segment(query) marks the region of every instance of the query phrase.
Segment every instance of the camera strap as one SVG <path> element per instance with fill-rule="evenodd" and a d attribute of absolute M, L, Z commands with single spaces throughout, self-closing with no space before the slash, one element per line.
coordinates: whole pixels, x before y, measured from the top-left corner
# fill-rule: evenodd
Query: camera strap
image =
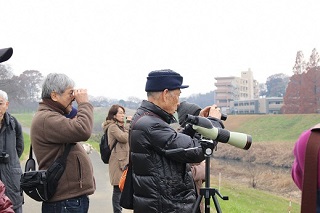
<path fill-rule="evenodd" d="M 320 130 L 318 129 L 312 129 L 309 139 L 306 146 L 305 161 L 305 163 L 303 179 L 302 196 L 301 201 L 301 213 L 303 213 L 316 212 L 317 204 L 317 196 L 318 170 L 318 163 L 320 143 Z"/>

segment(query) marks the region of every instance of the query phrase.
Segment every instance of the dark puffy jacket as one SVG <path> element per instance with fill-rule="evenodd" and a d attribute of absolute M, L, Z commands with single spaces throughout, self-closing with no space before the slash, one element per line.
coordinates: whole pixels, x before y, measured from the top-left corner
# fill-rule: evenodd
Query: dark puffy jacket
<path fill-rule="evenodd" d="M 187 163 L 198 163 L 204 160 L 204 155 L 201 148 L 177 152 L 166 156 L 165 151 L 180 148 L 184 149 L 196 147 L 200 147 L 200 143 L 197 139 L 193 139 L 188 135 L 176 132 L 169 124 L 176 120 L 173 116 L 167 113 L 152 103 L 147 101 L 143 101 L 133 118 L 130 132 L 131 160 L 133 168 L 134 204 L 134 210 L 136 213 L 157 212 L 192 212 L 193 206 L 196 201 L 196 193 L 194 184 L 190 169 Z"/>

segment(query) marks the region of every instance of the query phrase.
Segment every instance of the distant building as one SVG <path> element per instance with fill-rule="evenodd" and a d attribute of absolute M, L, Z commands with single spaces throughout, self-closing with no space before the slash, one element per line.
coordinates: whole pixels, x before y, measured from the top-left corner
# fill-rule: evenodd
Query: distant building
<path fill-rule="evenodd" d="M 281 112 L 281 108 L 283 105 L 283 97 L 268 97 L 266 98 L 262 98 L 247 100 L 235 100 L 230 102 L 230 106 L 228 111 L 227 112 L 227 113 L 232 114 L 280 114 Z"/>
<path fill-rule="evenodd" d="M 257 99 L 259 98 L 259 86 L 258 81 L 254 80 L 252 71 L 249 68 L 248 71 L 241 72 L 241 77 L 233 77 L 235 76 L 227 77 L 215 77 L 216 82 L 215 85 L 217 89 L 215 90 L 216 96 L 215 103 L 221 108 L 223 112 L 229 113 L 230 111 L 231 102 L 234 101 L 246 100 Z"/>

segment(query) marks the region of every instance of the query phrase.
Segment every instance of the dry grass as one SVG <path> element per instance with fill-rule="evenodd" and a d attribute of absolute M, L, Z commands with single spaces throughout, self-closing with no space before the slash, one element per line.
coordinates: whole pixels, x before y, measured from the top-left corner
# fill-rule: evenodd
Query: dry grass
<path fill-rule="evenodd" d="M 214 179 L 218 178 L 220 172 L 222 180 L 236 182 L 242 185 L 268 191 L 275 194 L 291 199 L 296 202 L 300 202 L 301 193 L 292 180 L 291 175 L 291 167 L 293 160 L 293 156 L 292 152 L 294 143 L 276 142 L 268 142 L 266 143 L 262 142 L 251 145 L 253 146 L 248 150 L 242 150 L 226 144 L 218 143 L 218 150 L 213 153 L 213 158 L 211 162 L 211 174 Z"/>

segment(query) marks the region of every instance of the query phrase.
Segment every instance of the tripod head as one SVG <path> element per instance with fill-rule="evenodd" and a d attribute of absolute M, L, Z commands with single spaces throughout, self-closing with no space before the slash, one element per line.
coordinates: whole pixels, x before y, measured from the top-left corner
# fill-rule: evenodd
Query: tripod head
<path fill-rule="evenodd" d="M 200 142 L 201 146 L 202 149 L 205 156 L 211 156 L 218 143 L 217 141 L 210 140 L 202 138 L 199 142 Z"/>

